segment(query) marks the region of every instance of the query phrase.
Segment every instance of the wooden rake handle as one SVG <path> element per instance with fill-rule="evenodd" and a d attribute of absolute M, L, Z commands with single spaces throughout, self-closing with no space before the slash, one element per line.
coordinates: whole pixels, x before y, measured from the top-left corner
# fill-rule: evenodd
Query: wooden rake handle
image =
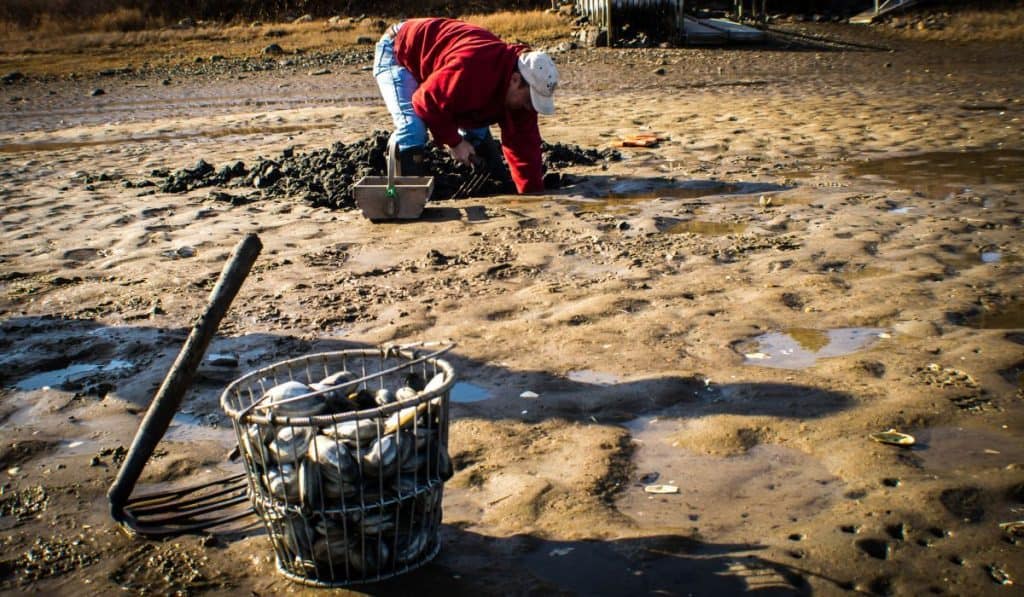
<path fill-rule="evenodd" d="M 195 325 L 149 407 L 115 480 L 108 491 L 111 516 L 119 523 L 126 521 L 125 506 L 147 462 L 167 430 L 188 388 L 211 340 L 231 303 L 241 287 L 262 248 L 262 244 L 257 235 L 250 233 L 235 247 L 211 293 L 205 310 Z"/>

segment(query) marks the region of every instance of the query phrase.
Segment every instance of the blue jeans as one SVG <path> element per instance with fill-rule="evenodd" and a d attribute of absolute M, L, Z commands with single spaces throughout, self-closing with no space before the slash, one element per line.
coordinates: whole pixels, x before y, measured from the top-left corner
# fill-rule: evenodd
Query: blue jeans
<path fill-rule="evenodd" d="M 416 115 L 412 105 L 412 97 L 419 84 L 408 70 L 395 61 L 393 39 L 386 34 L 376 44 L 373 68 L 373 72 L 386 106 L 391 115 L 395 129 L 393 133 L 399 150 L 425 146 L 427 139 L 427 129 L 422 119 Z M 483 141 L 491 138 L 489 126 L 475 129 L 459 130 L 463 137 L 476 147 Z"/>

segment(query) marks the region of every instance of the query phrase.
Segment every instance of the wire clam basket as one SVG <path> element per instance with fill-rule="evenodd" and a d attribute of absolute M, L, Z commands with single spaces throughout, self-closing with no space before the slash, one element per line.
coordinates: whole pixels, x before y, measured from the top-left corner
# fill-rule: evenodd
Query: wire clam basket
<path fill-rule="evenodd" d="M 453 347 L 449 347 L 424 356 L 408 349 L 358 349 L 313 354 L 267 366 L 234 381 L 221 395 L 221 404 L 232 421 L 247 474 L 249 496 L 271 539 L 279 571 L 291 580 L 317 587 L 340 587 L 390 578 L 425 564 L 438 554 L 443 484 L 454 472 L 447 449 L 450 393 L 456 373 L 449 363 L 437 357 Z"/>

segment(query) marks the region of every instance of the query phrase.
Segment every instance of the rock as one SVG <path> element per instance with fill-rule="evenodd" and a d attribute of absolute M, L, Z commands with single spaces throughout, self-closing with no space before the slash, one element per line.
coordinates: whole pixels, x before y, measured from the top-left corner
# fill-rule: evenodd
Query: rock
<path fill-rule="evenodd" d="M 179 20 L 176 27 L 180 29 L 193 28 L 196 26 L 196 22 L 194 19 L 186 17 Z"/>
<path fill-rule="evenodd" d="M 320 69 L 313 71 L 312 70 L 309 74 L 312 76 L 319 76 L 324 75 L 331 74 L 331 70 L 324 68 L 326 69 Z"/>
<path fill-rule="evenodd" d="M 665 75 L 667 71 L 664 67 L 658 67 L 652 71 L 652 74 L 661 76 Z"/>
<path fill-rule="evenodd" d="M 933 338 L 941 335 L 941 330 L 932 322 L 908 320 L 895 323 L 892 327 L 893 331 L 901 335 L 917 338 Z"/>
<path fill-rule="evenodd" d="M 25 79 L 25 75 L 19 71 L 13 71 L 4 75 L 0 80 L 4 84 L 10 84 L 21 81 Z"/>
<path fill-rule="evenodd" d="M 279 45 L 275 43 L 271 43 L 262 50 L 263 55 L 269 55 L 276 56 L 283 55 L 285 52 L 283 48 Z"/>
<path fill-rule="evenodd" d="M 223 55 L 215 54 L 210 57 L 210 61 L 213 62 L 220 62 L 225 60 L 225 58 Z"/>
<path fill-rule="evenodd" d="M 90 92 L 90 96 L 95 97 L 103 95 L 107 92 L 101 88 L 95 88 Z"/>
<path fill-rule="evenodd" d="M 327 22 L 331 25 L 337 25 L 341 24 L 344 19 L 344 17 L 336 15 L 329 18 Z"/>
<path fill-rule="evenodd" d="M 293 24 L 298 24 L 312 22 L 313 18 L 311 14 L 303 14 L 292 21 Z"/>
<path fill-rule="evenodd" d="M 356 44 L 361 45 L 370 45 L 374 44 L 374 39 L 369 36 L 359 36 L 356 40 Z"/>
<path fill-rule="evenodd" d="M 171 79 L 164 79 L 161 81 L 161 85 L 165 86 L 169 86 L 171 83 Z"/>

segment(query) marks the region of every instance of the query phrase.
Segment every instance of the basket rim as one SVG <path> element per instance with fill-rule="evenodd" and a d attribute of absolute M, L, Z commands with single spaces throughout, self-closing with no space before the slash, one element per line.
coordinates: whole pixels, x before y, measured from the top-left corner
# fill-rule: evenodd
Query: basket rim
<path fill-rule="evenodd" d="M 377 349 L 367 348 L 313 353 L 272 363 L 245 374 L 231 382 L 221 394 L 220 403 L 222 408 L 232 421 L 240 425 L 248 424 L 308 427 L 321 427 L 343 422 L 373 418 L 389 415 L 409 407 L 413 407 L 446 395 L 454 384 L 455 372 L 453 365 L 438 357 L 427 358 L 422 362 L 434 365 L 439 368 L 444 375 L 444 381 L 440 387 L 429 392 L 424 392 L 410 398 L 374 408 L 323 415 L 288 416 L 275 414 L 263 415 L 253 413 L 249 408 L 237 409 L 229 404 L 229 399 L 237 388 L 263 375 L 271 370 L 296 364 L 315 358 L 330 358 L 354 356 L 386 357 L 394 355 L 413 361 L 418 358 L 415 351 L 402 349 Z M 322 390 L 308 393 L 314 396 L 331 390 Z"/>

